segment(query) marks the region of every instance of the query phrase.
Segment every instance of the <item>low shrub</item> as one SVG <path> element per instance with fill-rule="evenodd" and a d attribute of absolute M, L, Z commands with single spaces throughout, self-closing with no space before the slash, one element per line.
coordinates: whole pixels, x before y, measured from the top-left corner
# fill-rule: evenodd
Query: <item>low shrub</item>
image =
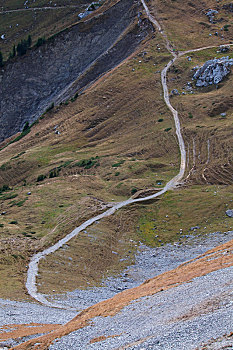
<path fill-rule="evenodd" d="M 119 162 L 112 165 L 112 167 L 118 167 L 122 165 L 125 161 L 126 160 L 123 160 L 119 161 Z"/>
<path fill-rule="evenodd" d="M 94 157 L 96 158 L 92 157 L 89 159 L 85 159 L 81 160 L 75 164 L 74 165 L 74 166 L 83 167 L 85 169 L 89 169 L 94 166 L 96 167 L 100 165 L 98 161 L 99 156 Z"/>
<path fill-rule="evenodd" d="M 18 224 L 17 220 L 11 220 L 13 221 L 9 222 L 9 224 Z"/>
<path fill-rule="evenodd" d="M 39 174 L 36 181 L 38 182 L 43 181 L 46 177 L 46 175 L 41 174 L 40 176 Z"/>
<path fill-rule="evenodd" d="M 11 190 L 9 189 L 11 188 L 7 185 L 2 185 L 4 186 L 0 187 L 0 194 L 3 192 Z"/>
<path fill-rule="evenodd" d="M 136 193 L 137 191 L 137 189 L 136 188 L 132 188 L 131 191 L 131 193 L 132 195 Z"/>
<path fill-rule="evenodd" d="M 44 37 L 43 38 L 41 37 L 39 38 L 38 39 L 36 43 L 36 47 L 39 47 L 43 45 L 46 41 Z"/>

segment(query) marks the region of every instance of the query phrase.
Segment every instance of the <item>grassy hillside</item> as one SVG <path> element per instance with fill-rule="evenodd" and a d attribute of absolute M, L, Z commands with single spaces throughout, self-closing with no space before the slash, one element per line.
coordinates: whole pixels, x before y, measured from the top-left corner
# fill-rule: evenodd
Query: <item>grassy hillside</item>
<path fill-rule="evenodd" d="M 228 0 L 215 1 L 217 0 L 188 1 L 176 0 L 152 0 L 149 4 L 150 11 L 160 22 L 165 30 L 169 38 L 177 50 L 183 50 L 198 47 L 209 46 L 231 41 L 233 36 L 233 22 L 232 13 L 226 5 L 232 2 Z M 206 15 L 209 9 L 213 9 L 218 11 L 211 23 L 207 15 Z"/>
<path fill-rule="evenodd" d="M 91 2 L 90 0 L 80 0 L 76 1 L 72 0 L 66 1 L 60 0 L 56 1 L 42 0 L 31 1 L 13 0 L 8 1 L 2 0 L 0 2 L 0 34 L 5 35 L 5 39 L 0 39 L 0 49 L 5 60 L 7 60 L 9 55 L 12 51 L 13 45 L 17 45 L 21 40 L 27 39 L 28 35 L 31 35 L 32 39 L 32 45 L 37 42 L 38 38 L 43 37 L 47 38 L 79 20 L 78 14 L 84 11 Z"/>
<path fill-rule="evenodd" d="M 26 136 L 2 149 L 0 155 L 1 212 L 6 212 L 0 216 L 1 234 L 1 273 L 6 281 L 4 288 L 0 287 L 0 295 L 5 296 L 6 284 L 8 296 L 23 295 L 23 281 L 20 273 L 25 272 L 29 255 L 56 241 L 90 216 L 103 210 L 112 202 L 128 198 L 137 190 L 160 188 L 179 171 L 179 153 L 173 120 L 163 101 L 160 77 L 161 70 L 170 59 L 159 33 L 154 33 L 130 58 L 101 78 L 78 97 L 52 109 L 42 116 Z M 113 217 L 103 220 L 100 225 L 89 229 L 71 242 L 69 251 L 62 251 L 62 258 L 82 259 L 82 264 L 76 267 L 78 279 L 70 279 L 70 284 L 65 283 L 65 276 L 73 274 L 73 265 L 61 270 L 61 251 L 50 257 L 43 264 L 41 290 L 47 292 L 52 289 L 60 292 L 66 289 L 99 283 L 103 274 L 113 274 L 131 261 L 140 241 L 153 246 L 185 239 L 192 226 L 199 225 L 198 234 L 232 229 L 232 219 L 225 216 L 225 210 L 232 205 L 232 166 L 230 162 L 232 151 L 232 91 L 232 74 L 220 86 L 218 90 L 194 90 L 194 94 L 175 96 L 170 101 L 179 110 L 188 156 L 188 165 L 185 182 L 178 190 L 168 193 L 160 200 L 133 206 L 120 211 Z M 208 18 L 203 14 L 204 9 L 214 6 L 217 2 L 207 1 L 187 3 L 182 1 L 157 1 L 151 1 L 151 7 L 162 21 L 162 25 L 178 50 L 222 43 L 218 36 L 209 36 Z M 169 91 L 175 88 L 182 92 L 183 87 L 191 78 L 191 68 L 217 55 L 215 49 L 193 54 L 191 62 L 185 57 L 179 60 L 169 73 Z M 221 9 L 219 15 L 224 19 L 215 26 L 231 25 L 231 17 Z M 179 25 L 182 14 L 191 12 L 192 16 L 182 30 Z M 60 270 L 59 281 L 49 274 L 54 265 Z M 233 29 L 229 26 L 229 31 L 224 32 L 224 41 L 229 39 Z M 200 43 L 198 33 L 201 27 L 203 39 Z M 223 112 L 227 112 L 226 119 L 219 116 Z M 113 247 L 118 254 L 112 254 Z"/>

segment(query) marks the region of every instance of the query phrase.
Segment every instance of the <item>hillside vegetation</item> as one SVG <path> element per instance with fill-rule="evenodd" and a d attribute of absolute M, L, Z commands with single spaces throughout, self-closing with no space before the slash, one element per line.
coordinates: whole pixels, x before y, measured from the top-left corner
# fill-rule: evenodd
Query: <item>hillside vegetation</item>
<path fill-rule="evenodd" d="M 15 111 L 21 115 L 18 120 L 12 118 L 14 133 L 25 126 L 26 121 L 38 120 L 18 141 L 9 144 L 18 134 L 3 142 L 0 157 L 1 217 L 1 273 L 7 283 L 0 287 L 1 296 L 7 295 L 13 297 L 17 294 L 25 297 L 22 275 L 25 271 L 29 256 L 56 241 L 93 214 L 104 210 L 111 202 L 126 199 L 137 191 L 151 188 L 155 191 L 162 186 L 179 171 L 179 151 L 172 117 L 163 100 L 161 87 L 160 72 L 171 58 L 166 49 L 160 33 L 152 31 L 150 26 L 142 15 L 142 23 L 138 26 L 137 14 L 143 9 L 134 6 L 132 1 L 117 1 L 107 10 L 112 17 L 97 16 L 62 33 L 40 49 L 34 49 L 7 66 L 5 75 L 8 79 L 13 64 L 19 66 L 18 79 L 31 58 L 36 61 L 40 51 L 47 57 L 47 66 L 51 76 L 48 84 L 41 85 L 42 77 L 39 83 L 39 93 L 45 96 L 43 102 L 40 95 L 28 98 L 24 93 L 28 90 L 27 83 L 20 89 L 16 86 L 15 94 L 6 90 L 7 99 L 14 99 Z M 185 236 L 192 226 L 200 225 L 199 234 L 231 229 L 233 220 L 225 215 L 226 208 L 231 205 L 232 195 L 232 73 L 217 89 L 195 89 L 193 94 L 173 96 L 171 100 L 181 117 L 182 129 L 188 153 L 188 164 L 185 181 L 179 189 L 164 196 L 162 200 L 135 205 L 120 211 L 113 218 L 104 219 L 96 231 L 94 241 L 84 233 L 70 244 L 72 259 L 82 256 L 83 262 L 76 270 L 78 278 L 63 283 L 75 272 L 73 267 L 61 268 L 59 281 L 48 273 L 55 262 L 61 259 L 58 253 L 44 262 L 41 274 L 44 284 L 40 287 L 42 291 L 55 290 L 59 292 L 79 286 L 85 287 L 90 283 L 94 285 L 99 283 L 103 275 L 114 274 L 134 259 L 134 253 L 140 241 L 149 245 L 156 246 L 181 239 L 177 234 L 182 229 Z M 213 32 L 223 33 L 226 43 L 232 36 L 232 16 L 222 7 L 229 1 L 194 1 L 190 2 L 165 0 L 156 0 L 149 3 L 151 11 L 159 18 L 171 41 L 175 43 L 174 50 L 179 50 L 216 45 L 216 48 L 193 54 L 190 62 L 187 57 L 181 58 L 169 72 L 169 90 L 178 89 L 181 93 L 184 85 L 192 79 L 191 70 L 194 66 L 218 55 L 217 48 L 223 41 L 220 35 L 215 36 Z M 65 103 L 50 105 L 54 101 L 59 101 L 58 92 L 51 83 L 57 74 L 57 65 L 70 64 L 63 54 L 63 39 L 77 30 L 76 40 L 94 42 L 91 50 L 93 58 L 108 50 L 113 42 L 118 41 L 103 60 L 96 62 L 90 69 L 85 54 L 86 44 L 74 51 L 67 48 L 67 54 L 72 54 L 73 64 L 79 59 L 86 67 L 73 75 L 74 88 L 70 97 L 65 95 Z M 208 8 L 217 6 L 219 10 L 216 23 L 210 24 L 205 12 Z M 43 76 L 42 71 L 35 74 L 39 65 L 44 66 L 38 58 L 33 77 Z M 108 45 L 102 35 L 108 25 Z M 36 115 L 31 113 L 32 102 L 38 98 L 38 102 L 34 106 Z M 81 82 L 86 89 L 75 95 Z M 101 41 L 101 49 L 95 40 L 97 32 Z M 119 255 L 111 254 L 113 246 Z M 228 32 L 220 29 L 228 24 Z M 21 113 L 28 108 L 25 119 Z M 226 112 L 226 118 L 221 117 L 221 112 Z M 51 54 L 56 47 L 56 57 Z M 98 33 L 95 29 L 95 25 L 101 29 Z M 95 257 L 95 269 L 93 269 L 93 257 Z M 47 107 L 48 111 L 38 118 Z M 232 50 L 225 55 L 232 56 Z M 85 70 L 79 79 L 75 78 Z M 9 119 L 7 105 L 5 111 Z M 118 8 L 119 16 L 114 15 Z M 33 82 L 30 76 L 28 84 Z M 121 262 L 127 257 L 126 263 Z"/>
<path fill-rule="evenodd" d="M 0 39 L 0 50 L 3 55 L 4 61 L 7 61 L 14 45 L 16 46 L 22 40 L 26 39 L 29 34 L 32 38 L 32 45 L 36 44 L 38 38 L 44 38 L 46 39 L 79 20 L 79 14 L 83 12 L 91 2 L 90 0 L 80 0 L 76 1 L 72 0 L 66 1 L 60 0 L 56 1 L 40 0 L 27 0 L 29 1 L 21 0 L 0 0 L 0 31 L 1 35 L 4 35 L 4 39 Z"/>

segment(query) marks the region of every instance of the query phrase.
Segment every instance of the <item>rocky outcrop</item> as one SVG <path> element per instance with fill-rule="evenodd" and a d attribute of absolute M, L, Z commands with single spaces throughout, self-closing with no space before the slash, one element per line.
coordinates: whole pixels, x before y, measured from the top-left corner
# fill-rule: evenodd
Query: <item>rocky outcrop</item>
<path fill-rule="evenodd" d="M 65 100 L 94 80 L 99 76 L 119 63 L 134 51 L 136 47 L 147 35 L 148 25 L 144 22 L 137 26 L 137 3 L 133 0 L 122 0 L 117 2 L 103 13 L 72 26 L 49 40 L 42 46 L 28 51 L 25 56 L 19 57 L 14 61 L 8 63 L 0 73 L 0 141 L 14 134 L 22 129 L 27 120 L 30 124 L 37 119 L 52 103 L 57 104 Z"/>
<path fill-rule="evenodd" d="M 219 59 L 215 59 L 207 61 L 202 67 L 195 67 L 194 70 L 196 70 L 195 74 L 193 75 L 193 79 L 196 80 L 196 86 L 199 87 L 206 87 L 213 84 L 217 85 L 218 84 L 230 73 L 230 68 L 233 64 L 233 59 L 229 59 L 229 57 L 223 57 Z"/>
<path fill-rule="evenodd" d="M 228 45 L 220 45 L 219 50 L 221 53 L 225 53 L 229 51 L 230 50 L 230 46 Z"/>
<path fill-rule="evenodd" d="M 213 9 L 209 9 L 207 13 L 206 14 L 206 15 L 209 19 L 210 23 L 214 23 L 214 19 L 216 14 L 218 14 L 218 11 Z"/>

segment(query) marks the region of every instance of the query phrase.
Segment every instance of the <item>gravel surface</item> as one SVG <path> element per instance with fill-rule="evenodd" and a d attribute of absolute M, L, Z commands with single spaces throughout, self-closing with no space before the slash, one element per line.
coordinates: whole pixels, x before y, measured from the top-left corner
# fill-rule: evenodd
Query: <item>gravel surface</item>
<path fill-rule="evenodd" d="M 99 317 L 94 319 L 92 325 L 72 333 L 57 341 L 54 345 L 50 346 L 49 350 L 92 349 L 125 349 L 128 343 L 128 349 L 145 349 L 184 350 L 193 349 L 212 337 L 218 337 L 232 330 L 233 318 L 233 294 L 232 290 L 233 276 L 233 267 L 211 273 L 208 275 L 194 279 L 191 283 L 187 283 L 172 289 L 133 302 L 114 317 Z M 114 336 L 103 341 L 90 344 L 90 340 L 100 336 Z"/>
<path fill-rule="evenodd" d="M 216 339 L 211 341 L 208 343 L 204 345 L 204 347 L 205 350 L 223 350 L 221 349 L 228 350 L 233 349 L 233 334 L 229 335 L 227 335 Z M 194 349 L 197 350 L 203 349 L 204 348 L 203 347 L 199 347 L 198 349 Z"/>
<path fill-rule="evenodd" d="M 139 251 L 136 255 L 135 264 L 126 269 L 117 277 L 107 279 L 102 282 L 102 287 L 98 287 L 87 290 L 77 290 L 60 295 L 46 295 L 47 299 L 58 304 L 66 305 L 81 310 L 86 308 L 97 302 L 110 298 L 120 291 L 138 286 L 146 280 L 167 271 L 175 268 L 186 261 L 196 257 L 204 252 L 232 239 L 233 239 L 233 231 L 229 231 L 225 233 L 214 233 L 203 236 L 191 235 L 187 236 L 186 241 L 182 243 L 168 244 L 159 248 L 151 248 L 141 245 Z"/>
<path fill-rule="evenodd" d="M 143 338 L 150 337 L 143 345 L 133 345 L 128 349 L 192 349 L 191 344 L 194 348 L 211 338 L 221 336 L 233 330 L 230 326 L 233 322 L 230 288 L 230 281 L 233 277 L 233 271 L 231 267 L 196 279 L 194 282 L 185 284 L 167 291 L 161 292 L 152 297 L 144 298 L 140 301 L 134 302 L 115 317 L 99 318 L 95 320 L 95 326 L 91 326 L 73 333 L 63 338 L 51 346 L 51 350 L 56 349 L 60 350 L 97 349 L 115 349 L 125 344 L 129 344 Z M 64 303 L 78 309 L 83 309 L 100 301 L 111 297 L 123 289 L 135 287 L 147 279 L 177 267 L 182 263 L 195 257 L 223 243 L 233 239 L 233 230 L 225 233 L 215 233 L 204 236 L 189 236 L 184 243 L 168 244 L 159 248 L 151 248 L 141 245 L 136 257 L 135 264 L 130 266 L 116 278 L 110 278 L 102 282 L 102 287 L 95 288 L 88 290 L 79 290 L 61 295 L 51 296 L 58 303 Z M 35 303 L 10 301 L 0 299 L 0 325 L 37 322 L 38 323 L 65 323 L 77 315 L 77 311 L 52 308 Z M 212 312 L 185 320 L 173 321 L 173 319 L 181 316 L 188 311 L 211 298 L 220 299 L 217 309 Z M 115 335 L 123 333 L 120 337 L 110 338 L 103 342 L 89 345 L 89 341 L 93 338 L 104 335 Z M 14 340 L 0 343 L 0 346 L 16 344 Z"/>
<path fill-rule="evenodd" d="M 30 323 L 55 324 L 62 324 L 69 321 L 71 319 L 76 316 L 77 312 L 73 311 L 64 310 L 58 309 L 54 309 L 34 303 L 13 301 L 0 299 L 0 326 L 8 324 L 26 324 Z M 7 341 L 0 342 L 0 349 L 4 346 L 14 346 L 21 342 L 20 340 L 7 340 Z M 33 336 L 29 337 L 25 337 L 25 341 L 33 337 Z"/>

